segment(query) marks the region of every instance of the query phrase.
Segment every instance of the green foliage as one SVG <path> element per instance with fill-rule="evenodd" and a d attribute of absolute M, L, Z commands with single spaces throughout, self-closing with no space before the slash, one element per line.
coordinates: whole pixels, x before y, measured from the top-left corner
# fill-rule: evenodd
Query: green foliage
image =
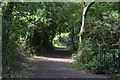
<path fill-rule="evenodd" d="M 99 65 L 98 60 L 97 56 L 98 58 L 98 53 L 95 51 L 97 51 L 97 47 L 90 41 L 88 40 L 84 40 L 84 43 L 82 43 L 78 51 L 79 52 L 74 53 L 72 56 L 72 57 L 75 61 L 75 63 L 73 63 L 74 66 L 79 69 L 88 71 L 93 72 L 97 72 L 97 69 Z"/>
<path fill-rule="evenodd" d="M 108 49 L 115 48 L 111 45 L 117 43 L 119 39 L 120 35 L 120 26 L 119 21 L 120 15 L 119 17 L 118 5 L 120 4 L 112 3 L 96 3 L 92 6 L 88 12 L 86 22 L 86 30 L 84 34 L 83 39 L 89 39 L 93 42 L 87 41 L 83 42 L 79 47 L 78 34 L 80 29 L 81 19 L 81 18 L 83 7 L 82 3 L 53 3 L 44 2 L 39 3 L 31 2 L 32 3 L 26 2 L 15 3 L 11 2 L 4 2 L 0 5 L 2 5 L 2 29 L 3 51 L 3 55 L 2 55 L 4 60 L 3 63 L 3 70 L 4 68 L 3 74 L 10 73 L 14 73 L 14 71 L 19 70 L 20 64 L 21 66 L 20 60 L 22 60 L 23 55 L 25 56 L 40 55 L 46 51 L 50 51 L 55 49 L 54 48 L 52 42 L 55 44 L 60 42 L 59 39 L 54 41 L 54 37 L 58 34 L 63 33 L 69 33 L 69 35 L 62 35 L 62 39 L 61 42 L 63 42 L 67 45 L 71 44 L 72 42 L 72 47 L 76 49 L 74 50 L 80 49 L 75 53 L 77 54 L 73 54 L 73 57 L 76 61 L 77 65 L 80 64 L 78 67 L 80 68 L 81 67 L 79 66 L 84 67 L 80 69 L 95 70 L 91 68 L 94 67 L 98 65 L 97 60 L 97 51 L 101 49 Z M 97 44 L 98 48 L 97 50 L 96 46 Z"/>
<path fill-rule="evenodd" d="M 61 33 L 61 34 L 56 36 L 53 40 L 53 44 L 55 45 L 62 46 L 68 46 L 71 42 L 70 43 L 71 40 L 69 36 L 69 33 Z"/>
<path fill-rule="evenodd" d="M 117 77 L 117 79 L 120 79 L 120 74 L 118 74 Z"/>
<path fill-rule="evenodd" d="M 120 35 L 118 34 L 120 34 L 119 27 L 120 29 L 119 25 L 120 27 L 119 21 L 120 15 L 119 17 L 120 12 L 119 14 L 118 9 L 119 11 L 118 7 L 118 3 L 95 3 L 90 9 L 88 12 L 88 16 L 87 14 L 88 17 L 86 23 L 86 30 L 84 34 L 84 38 L 87 39 L 87 38 L 91 38 L 93 42 L 99 46 L 99 50 L 102 49 L 114 49 L 119 47 L 116 46 L 112 46 L 112 44 L 116 44 L 119 40 Z"/>
<path fill-rule="evenodd" d="M 99 55 L 96 54 L 98 54 L 98 50 L 107 49 L 107 50 L 112 49 L 117 49 L 120 47 L 116 45 L 112 45 L 115 44 L 117 44 L 119 40 L 120 36 L 119 33 L 120 35 L 119 24 L 119 18 L 120 18 L 118 10 L 119 10 L 118 8 L 118 4 L 114 3 L 95 3 L 88 11 L 86 19 L 86 26 L 85 26 L 86 28 L 84 33 L 82 37 L 83 41 L 83 43 L 78 46 L 80 46 L 77 52 L 71 56 L 75 59 L 74 67 L 75 65 L 78 69 L 82 69 L 88 71 L 94 71 L 94 69 L 92 70 L 91 68 L 95 67 L 96 72 L 98 71 L 98 67 L 99 61 L 98 62 Z M 110 62 L 112 58 L 110 57 L 107 58 L 108 63 L 106 63 L 106 73 L 111 73 L 109 72 L 113 70 L 109 67 L 108 67 Z M 86 45 L 86 41 L 83 40 L 89 40 L 88 39 L 92 41 L 94 43 L 92 43 L 88 41 L 87 42 L 87 44 Z M 92 63 L 90 62 L 91 60 L 92 62 Z M 115 5 L 117 6 L 114 6 Z M 96 46 L 98 47 L 95 47 Z M 93 59 L 95 60 L 92 60 Z M 94 66 L 91 66 L 92 65 Z M 87 67 L 88 66 L 90 67 Z"/>
<path fill-rule="evenodd" d="M 98 69 L 100 69 L 100 73 L 104 73 L 108 74 L 119 73 L 119 64 L 118 53 L 116 53 L 118 52 L 112 54 L 116 54 L 115 55 L 115 60 L 113 60 L 113 55 L 111 54 L 113 53 L 108 52 L 110 53 L 105 53 L 105 61 L 102 56 L 100 61 L 98 61 L 102 64 L 100 64 L 100 68 Z M 113 64 L 115 67 L 113 69 Z M 100 58 L 100 55 L 97 57 Z M 112 62 L 115 61 L 115 63 Z"/>

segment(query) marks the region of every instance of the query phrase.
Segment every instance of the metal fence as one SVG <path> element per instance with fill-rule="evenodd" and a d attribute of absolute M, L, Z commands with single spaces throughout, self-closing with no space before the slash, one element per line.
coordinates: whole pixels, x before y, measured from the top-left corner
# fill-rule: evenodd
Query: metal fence
<path fill-rule="evenodd" d="M 100 68 L 100 72 L 106 72 L 104 73 L 108 72 L 113 74 L 118 73 L 120 72 L 120 54 L 118 50 L 100 50 L 99 56 Z"/>

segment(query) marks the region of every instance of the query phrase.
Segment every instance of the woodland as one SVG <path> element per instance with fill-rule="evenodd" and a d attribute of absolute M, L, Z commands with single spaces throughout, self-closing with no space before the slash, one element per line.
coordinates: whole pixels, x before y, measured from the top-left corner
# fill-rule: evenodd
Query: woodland
<path fill-rule="evenodd" d="M 28 57 L 37 56 L 43 56 L 47 53 L 51 53 L 55 51 L 55 47 L 65 47 L 66 50 L 72 50 L 73 52 L 71 56 L 71 58 L 75 60 L 74 61 L 71 65 L 75 68 L 81 70 L 82 70 L 93 73 L 100 73 L 99 68 L 99 54 L 98 54 L 100 50 L 118 50 L 118 55 L 116 56 L 120 55 L 120 2 L 96 2 L 92 1 L 94 2 L 6 2 L 1 3 L 2 9 L 0 9 L 2 13 L 1 12 L 2 18 L 2 76 L 5 77 L 13 78 L 22 77 L 22 76 L 18 74 L 24 69 L 29 69 L 31 66 L 27 60 L 26 58 Z M 112 67 L 106 67 L 106 72 L 105 70 L 103 74 L 111 74 L 112 69 L 110 68 Z M 107 65 L 105 66 L 109 66 L 111 58 L 107 58 Z M 115 73 L 119 73 L 120 72 L 120 68 L 115 69 Z M 119 61 L 116 65 L 120 63 Z M 116 59 L 118 58 L 120 57 L 116 57 Z"/>

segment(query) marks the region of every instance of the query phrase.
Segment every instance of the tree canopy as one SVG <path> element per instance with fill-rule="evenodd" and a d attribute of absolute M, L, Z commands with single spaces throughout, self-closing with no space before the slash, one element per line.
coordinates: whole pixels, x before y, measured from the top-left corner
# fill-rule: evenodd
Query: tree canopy
<path fill-rule="evenodd" d="M 82 44 L 80 46 L 79 43 L 79 33 L 81 29 L 82 21 L 82 15 L 85 5 L 90 3 L 86 2 L 85 4 L 82 2 L 37 2 L 39 3 L 33 2 L 4 2 L 0 5 L 2 5 L 2 26 L 3 54 L 3 60 L 4 58 L 3 65 L 3 69 L 8 71 L 4 71 L 6 74 L 9 70 L 13 69 L 14 71 L 13 66 L 17 66 L 19 61 L 18 58 L 22 58 L 23 55 L 32 55 L 34 54 L 39 55 L 42 53 L 49 51 L 54 51 L 54 47 L 52 43 L 53 39 L 58 35 L 62 33 L 68 33 L 70 34 L 71 44 L 76 52 L 77 50 L 78 54 L 81 48 Z M 117 44 L 120 39 L 120 12 L 119 7 L 120 9 L 119 3 L 115 2 L 106 2 L 98 3 L 100 2 L 95 2 L 88 10 L 86 15 L 85 24 L 85 31 L 81 37 L 82 37 L 83 41 L 82 43 L 87 44 L 88 41 L 91 41 L 88 44 L 94 43 L 92 46 L 95 50 L 90 49 L 95 53 L 99 50 L 104 49 L 118 49 L 118 46 L 113 44 Z M 90 46 L 88 47 L 84 46 L 82 47 L 90 48 Z"/>

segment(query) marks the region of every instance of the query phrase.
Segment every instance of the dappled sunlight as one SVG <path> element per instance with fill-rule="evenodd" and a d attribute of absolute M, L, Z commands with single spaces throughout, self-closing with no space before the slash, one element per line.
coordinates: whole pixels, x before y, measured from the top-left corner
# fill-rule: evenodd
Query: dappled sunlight
<path fill-rule="evenodd" d="M 63 3 L 59 2 L 55 3 L 54 1 L 49 3 L 50 2 L 41 2 L 23 3 L 25 2 L 19 3 L 14 3 L 8 1 L 1 3 L 2 8 L 0 8 L 0 12 L 2 9 L 2 19 L 1 17 L 2 23 L 1 34 L 0 38 L 0 42 L 2 45 L 2 55 L 1 55 L 4 60 L 2 60 L 2 69 L 0 66 L 0 71 L 2 71 L 2 78 L 14 78 L 29 77 L 26 75 L 33 75 L 30 77 L 39 78 L 98 78 L 98 77 L 102 78 L 105 76 L 99 76 L 95 74 L 116 74 L 120 73 L 120 56 L 119 52 L 120 48 L 120 27 L 119 5 L 120 3 L 111 3 L 107 2 L 99 3 L 93 2 L 96 0 L 89 0 L 89 3 L 84 0 L 80 3 L 74 2 L 76 3 L 71 3 L 67 2 Z M 119 51 L 112 51 L 117 50 Z"/>
<path fill-rule="evenodd" d="M 71 63 L 75 60 L 71 59 L 67 59 L 61 58 L 55 58 L 43 57 L 39 56 L 35 56 L 31 59 L 36 60 L 34 59 L 41 60 L 42 60 L 54 62 L 60 62 Z"/>
<path fill-rule="evenodd" d="M 90 73 L 80 70 L 75 69 L 69 65 L 67 64 L 73 62 L 73 60 L 71 59 L 55 58 L 45 57 L 39 56 L 35 56 L 30 59 L 35 60 L 36 60 L 34 64 L 35 65 L 36 65 L 31 75 L 30 74 L 30 78 L 110 78 L 106 75 L 97 75 Z"/>
<path fill-rule="evenodd" d="M 33 60 L 42 60 L 54 62 L 60 62 L 71 63 L 75 60 L 71 59 L 59 58 L 55 58 L 45 57 L 39 56 L 35 56 L 28 59 Z"/>
<path fill-rule="evenodd" d="M 67 48 L 71 46 L 68 44 L 72 44 L 71 43 L 70 33 L 62 33 L 60 34 L 55 35 L 55 36 L 52 43 L 53 43 L 54 47 L 61 48 Z"/>

